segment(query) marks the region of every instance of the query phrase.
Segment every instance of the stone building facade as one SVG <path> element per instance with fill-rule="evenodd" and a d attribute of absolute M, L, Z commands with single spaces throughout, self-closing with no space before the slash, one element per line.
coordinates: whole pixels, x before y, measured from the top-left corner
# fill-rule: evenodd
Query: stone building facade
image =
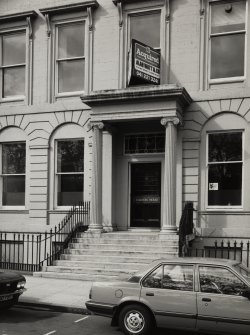
<path fill-rule="evenodd" d="M 216 238 L 247 239 L 250 235 L 250 63 L 249 10 L 248 1 L 192 0 L 99 0 L 77 1 L 59 0 L 29 1 L 3 0 L 0 4 L 1 63 L 0 132 L 1 165 L 0 178 L 0 231 L 42 232 L 62 219 L 69 207 L 79 200 L 91 200 L 92 216 L 90 228 L 98 231 L 127 230 L 140 229 L 176 235 L 184 203 L 191 200 L 194 204 L 195 233 L 205 245 Z M 128 55 L 132 38 L 156 49 L 161 56 L 160 85 L 128 85 L 129 66 Z"/>

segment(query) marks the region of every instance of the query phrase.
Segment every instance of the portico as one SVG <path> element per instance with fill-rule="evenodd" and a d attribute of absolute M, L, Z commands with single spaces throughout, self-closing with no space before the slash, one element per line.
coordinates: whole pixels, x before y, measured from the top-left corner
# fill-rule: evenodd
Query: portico
<path fill-rule="evenodd" d="M 174 85 L 161 85 L 159 86 L 149 86 L 131 87 L 127 89 L 118 90 L 96 91 L 87 96 L 82 96 L 82 101 L 91 108 L 91 119 L 88 127 L 92 133 L 92 203 L 91 222 L 88 230 L 99 232 L 104 231 L 138 229 L 157 230 L 164 234 L 177 234 L 176 218 L 182 206 L 181 188 L 177 191 L 177 180 L 181 181 L 181 156 L 181 143 L 180 139 L 183 115 L 185 107 L 190 104 L 191 99 L 185 89 Z"/>

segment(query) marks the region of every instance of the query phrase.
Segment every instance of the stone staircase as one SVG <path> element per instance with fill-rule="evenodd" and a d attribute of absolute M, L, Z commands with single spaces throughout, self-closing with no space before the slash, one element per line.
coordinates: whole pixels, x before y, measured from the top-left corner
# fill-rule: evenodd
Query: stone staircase
<path fill-rule="evenodd" d="M 88 232 L 80 233 L 75 237 L 61 256 L 60 260 L 56 261 L 53 266 L 45 266 L 42 272 L 35 272 L 34 276 L 70 279 L 91 280 L 114 280 L 119 279 L 135 272 L 155 259 L 171 257 L 178 255 L 178 237 L 175 235 L 162 235 L 158 232 L 128 231 L 120 232 L 104 233 L 98 236 Z"/>

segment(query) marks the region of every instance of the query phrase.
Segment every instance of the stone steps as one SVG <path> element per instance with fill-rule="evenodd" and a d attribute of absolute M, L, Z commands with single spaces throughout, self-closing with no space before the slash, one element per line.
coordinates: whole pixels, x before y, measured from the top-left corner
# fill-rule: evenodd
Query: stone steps
<path fill-rule="evenodd" d="M 175 251 L 177 251 L 177 249 L 168 248 L 163 251 L 159 248 L 155 250 L 147 250 L 135 249 L 131 250 L 131 248 L 126 250 L 114 249 L 95 249 L 91 248 L 87 249 L 81 248 L 70 248 L 65 250 L 65 254 L 80 255 L 99 255 L 101 250 L 101 252 L 102 256 L 112 256 L 114 255 L 119 256 L 128 257 L 135 254 L 135 252 L 137 256 L 149 256 L 154 255 L 154 257 L 158 258 L 167 257 L 173 253 Z"/>
<path fill-rule="evenodd" d="M 89 260 L 78 260 L 72 261 L 72 259 L 67 259 L 69 260 L 61 260 L 55 261 L 54 265 L 55 265 L 56 268 L 61 266 L 66 267 L 75 267 L 73 266 L 80 267 L 88 271 L 90 269 L 97 268 L 102 270 L 104 269 L 115 270 L 128 271 L 129 273 L 132 271 L 134 272 L 140 269 L 141 267 L 151 263 L 151 259 L 143 262 L 141 260 L 138 264 L 138 262 L 132 262 L 120 263 L 122 262 L 101 261 L 99 260 L 94 262 Z"/>
<path fill-rule="evenodd" d="M 69 243 L 69 248 L 74 249 L 80 249 L 95 250 L 99 249 L 106 250 L 117 250 L 117 244 L 119 244 L 119 247 L 123 250 L 131 250 L 131 245 L 134 251 L 141 250 L 146 250 L 150 251 L 151 250 L 153 251 L 158 249 L 161 250 L 166 249 L 166 251 L 170 250 L 174 250 L 171 248 L 177 248 L 178 250 L 178 244 L 176 243 L 171 243 L 173 242 L 168 243 L 161 241 L 155 245 L 143 243 L 137 243 L 135 244 L 133 240 L 126 241 L 122 241 L 118 240 L 117 243 L 111 243 L 107 241 L 104 244 L 102 240 L 100 243 L 96 243 L 96 242 L 91 244 L 86 241 L 82 241 Z"/>
<path fill-rule="evenodd" d="M 103 234 L 99 237 L 95 237 L 96 242 L 98 240 L 103 242 L 108 241 L 120 240 L 123 241 L 127 240 L 132 241 L 143 241 L 162 241 L 166 243 L 166 241 L 172 241 L 176 242 L 176 235 L 164 235 L 164 238 L 161 239 L 161 234 L 152 232 L 151 233 L 125 232 L 114 232 L 110 233 L 105 233 Z M 85 233 L 78 233 L 75 239 L 83 239 L 86 241 L 93 241 L 93 237 L 90 236 Z"/>
<path fill-rule="evenodd" d="M 88 254 L 89 255 L 75 254 L 65 254 L 61 255 L 61 260 L 83 261 L 87 259 L 90 261 L 94 262 L 97 260 L 102 263 L 109 262 L 120 263 L 124 264 L 125 263 L 148 263 L 154 260 L 154 259 L 167 258 L 173 256 L 174 256 L 174 252 L 172 253 L 165 253 L 162 257 L 161 254 L 145 255 L 137 256 L 137 254 L 131 254 L 127 256 L 119 255 L 112 256 L 112 255 L 107 256 L 102 254 L 97 256 L 98 255 L 94 255 Z"/>
<path fill-rule="evenodd" d="M 85 273 L 74 273 L 56 272 L 51 272 L 45 271 L 47 272 L 35 272 L 34 275 L 36 277 L 50 278 L 67 279 L 74 280 L 93 281 L 103 281 L 116 280 L 120 280 L 124 279 L 124 277 L 115 275 L 106 275 L 98 274 L 100 275 Z"/>
<path fill-rule="evenodd" d="M 62 278 L 88 280 L 118 280 L 138 271 L 147 264 L 151 263 L 153 260 L 172 257 L 178 255 L 178 239 L 176 235 L 160 235 L 159 232 L 130 231 L 128 232 L 119 232 L 105 233 L 98 235 L 87 232 L 83 233 L 78 233 L 77 237 L 72 240 L 68 247 L 61 256 L 60 259 L 54 262 L 53 266 L 45 266 L 42 271 L 33 275 L 38 276 L 54 278 Z"/>

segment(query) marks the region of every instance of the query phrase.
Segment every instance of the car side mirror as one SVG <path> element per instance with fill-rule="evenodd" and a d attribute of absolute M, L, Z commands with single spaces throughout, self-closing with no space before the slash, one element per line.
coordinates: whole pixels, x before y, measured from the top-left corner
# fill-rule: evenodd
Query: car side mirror
<path fill-rule="evenodd" d="M 243 290 L 241 295 L 244 297 L 248 298 L 250 301 L 250 288 L 246 288 L 248 289 Z"/>

